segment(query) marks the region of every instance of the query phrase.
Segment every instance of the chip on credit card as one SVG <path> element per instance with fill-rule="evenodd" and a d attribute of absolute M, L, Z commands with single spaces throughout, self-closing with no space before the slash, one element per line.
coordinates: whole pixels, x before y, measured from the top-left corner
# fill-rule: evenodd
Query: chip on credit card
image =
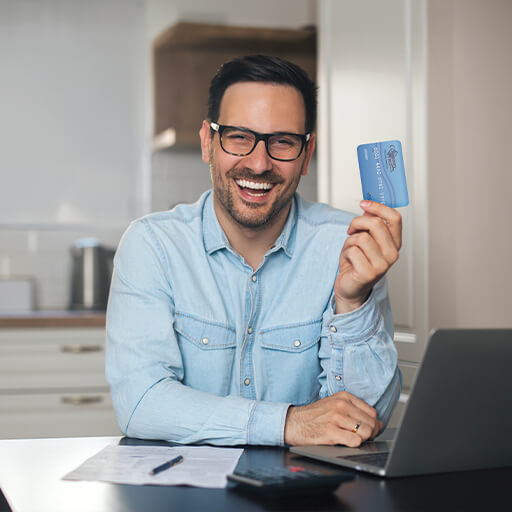
<path fill-rule="evenodd" d="M 389 140 L 391 141 L 378 142 L 359 145 L 357 151 L 364 199 L 379 202 L 393 208 L 409 205 L 409 200 L 406 181 L 402 147 L 399 140 Z"/>

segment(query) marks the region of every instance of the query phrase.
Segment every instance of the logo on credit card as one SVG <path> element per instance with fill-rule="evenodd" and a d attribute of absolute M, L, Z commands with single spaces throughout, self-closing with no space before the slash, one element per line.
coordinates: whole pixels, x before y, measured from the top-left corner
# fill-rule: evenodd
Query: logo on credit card
<path fill-rule="evenodd" d="M 387 157 L 388 166 L 390 167 L 390 171 L 392 172 L 395 170 L 396 166 L 396 156 L 399 152 L 395 149 L 394 145 L 391 145 L 386 155 Z"/>

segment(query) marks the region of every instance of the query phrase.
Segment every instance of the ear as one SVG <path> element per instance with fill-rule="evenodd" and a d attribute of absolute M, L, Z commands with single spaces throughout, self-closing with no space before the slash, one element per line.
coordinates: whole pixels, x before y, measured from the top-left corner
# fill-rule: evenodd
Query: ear
<path fill-rule="evenodd" d="M 309 141 L 308 142 L 306 148 L 306 154 L 303 166 L 301 173 L 302 177 L 307 175 L 310 161 L 315 148 L 316 141 L 315 136 L 315 134 L 312 134 Z"/>
<path fill-rule="evenodd" d="M 201 141 L 202 158 L 204 162 L 209 163 L 210 161 L 211 132 L 210 126 L 208 121 L 204 120 L 201 128 L 199 133 Z"/>

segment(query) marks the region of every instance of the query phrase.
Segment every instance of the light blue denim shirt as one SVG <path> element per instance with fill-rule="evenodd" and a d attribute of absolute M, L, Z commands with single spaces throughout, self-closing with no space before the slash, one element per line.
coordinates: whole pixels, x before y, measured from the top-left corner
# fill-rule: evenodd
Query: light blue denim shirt
<path fill-rule="evenodd" d="M 340 253 L 353 215 L 322 204 L 306 202 L 296 194 L 285 227 L 257 270 L 253 270 L 231 247 L 216 217 L 210 190 L 193 205 L 181 205 L 170 211 L 151 214 L 133 222 L 123 236 L 116 255 L 107 316 L 107 356 L 106 371 L 120 428 L 128 436 L 171 440 L 179 443 L 244 444 L 283 445 L 286 414 L 290 404 L 303 405 L 340 391 L 348 391 L 376 408 L 380 419 L 386 424 L 399 395 L 401 378 L 397 365 L 397 354 L 393 341 L 393 327 L 385 280 L 378 282 L 365 304 L 353 312 L 335 315 L 333 309 L 333 285 L 338 270 Z"/>

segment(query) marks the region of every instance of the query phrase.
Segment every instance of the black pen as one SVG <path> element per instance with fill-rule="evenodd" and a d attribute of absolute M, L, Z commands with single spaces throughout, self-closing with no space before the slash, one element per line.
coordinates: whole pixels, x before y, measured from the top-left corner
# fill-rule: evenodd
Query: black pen
<path fill-rule="evenodd" d="M 151 470 L 149 474 L 154 475 L 165 470 L 174 466 L 180 463 L 184 460 L 183 456 L 180 455 L 176 457 Z"/>

